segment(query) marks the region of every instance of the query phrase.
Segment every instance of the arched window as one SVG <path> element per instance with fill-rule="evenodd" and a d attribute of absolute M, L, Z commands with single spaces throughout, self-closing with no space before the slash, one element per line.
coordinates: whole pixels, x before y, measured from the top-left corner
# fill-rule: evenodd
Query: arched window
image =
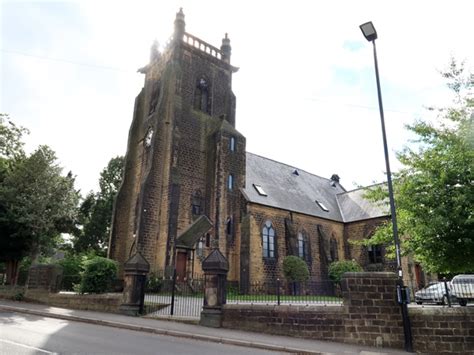
<path fill-rule="evenodd" d="M 262 230 L 262 247 L 263 257 L 266 258 L 275 258 L 275 231 L 272 225 L 271 221 L 267 220 Z"/>
<path fill-rule="evenodd" d="M 195 89 L 194 100 L 194 108 L 198 110 L 200 110 L 206 113 L 210 113 L 209 94 L 209 88 L 207 80 L 203 77 L 199 78 Z"/>
<path fill-rule="evenodd" d="M 229 236 L 229 237 L 233 235 L 233 221 L 231 217 L 228 217 L 226 221 L 226 235 Z"/>
<path fill-rule="evenodd" d="M 203 206 L 202 197 L 200 190 L 198 190 L 193 194 L 192 199 L 191 205 L 192 209 L 192 212 L 193 216 L 197 216 L 202 214 L 203 210 Z"/>
<path fill-rule="evenodd" d="M 338 250 L 337 243 L 336 239 L 332 238 L 330 241 L 330 253 L 331 261 L 337 261 L 338 259 Z"/>
<path fill-rule="evenodd" d="M 228 189 L 228 190 L 232 191 L 234 186 L 234 178 L 232 174 L 231 173 L 228 177 L 227 185 Z"/>
<path fill-rule="evenodd" d="M 203 255 L 203 249 L 204 245 L 203 238 L 200 238 L 197 244 L 196 251 L 197 256 L 201 258 Z"/>
<path fill-rule="evenodd" d="M 300 232 L 298 234 L 298 256 L 305 260 L 307 260 L 309 255 L 309 251 L 307 237 L 304 233 Z"/>
<path fill-rule="evenodd" d="M 231 137 L 230 139 L 229 146 L 230 151 L 233 152 L 235 151 L 235 137 Z"/>

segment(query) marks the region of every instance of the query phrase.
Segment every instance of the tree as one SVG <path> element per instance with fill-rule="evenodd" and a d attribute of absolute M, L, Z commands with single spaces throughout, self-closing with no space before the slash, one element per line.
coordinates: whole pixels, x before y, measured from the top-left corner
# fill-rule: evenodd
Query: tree
<path fill-rule="evenodd" d="M 78 194 L 74 188 L 74 178 L 71 173 L 62 177 L 62 169 L 56 162 L 56 155 L 48 146 L 41 146 L 28 157 L 15 158 L 14 162 L 4 176 L 0 190 L 0 199 L 3 203 L 2 219 L 1 223 L 6 233 L 1 235 L 2 245 L 7 245 L 6 249 L 2 249 L 0 257 L 4 260 L 12 260 L 17 263 L 22 257 L 28 254 L 34 263 L 40 253 L 45 251 L 57 244 L 61 233 L 71 232 L 76 215 L 76 208 L 78 201 Z"/>
<path fill-rule="evenodd" d="M 24 144 L 22 140 L 23 135 L 30 133 L 27 129 L 23 127 L 15 125 L 13 121 L 9 117 L 7 114 L 0 114 L 0 161 L 6 162 L 4 161 L 11 159 L 24 155 L 23 146 Z"/>
<path fill-rule="evenodd" d="M 300 282 L 308 280 L 310 276 L 308 266 L 305 261 L 301 258 L 296 256 L 291 255 L 285 257 L 283 261 L 283 272 L 287 281 L 292 283 L 292 294 L 297 295 L 300 290 L 299 284 Z"/>
<path fill-rule="evenodd" d="M 110 159 L 106 168 L 102 170 L 99 181 L 100 191 L 97 193 L 90 192 L 81 204 L 79 211 L 79 215 L 78 222 L 79 226 L 74 232 L 74 248 L 77 252 L 81 252 L 93 250 L 102 255 L 106 255 L 110 230 L 114 201 L 122 180 L 124 164 L 124 158 L 120 156 Z"/>
<path fill-rule="evenodd" d="M 398 158 L 405 167 L 395 174 L 394 185 L 397 214 L 404 252 L 412 254 L 428 271 L 442 273 L 455 273 L 474 272 L 474 106 L 473 93 L 474 75 L 464 73 L 464 68 L 453 60 L 448 71 L 442 74 L 455 97 L 452 107 L 439 110 L 439 122 L 433 123 L 418 121 L 407 128 L 419 138 L 398 154 Z M 378 244 L 393 242 L 390 224 L 386 224 L 377 230 L 369 243 Z M 383 188 L 370 192 L 369 197 L 380 200 L 384 195 Z"/>
<path fill-rule="evenodd" d="M 293 282 L 299 282 L 308 280 L 309 274 L 308 266 L 305 261 L 301 258 L 296 256 L 291 256 L 291 255 L 284 258 L 283 263 L 283 271 L 285 276 L 288 281 Z"/>
<path fill-rule="evenodd" d="M 5 181 L 15 162 L 24 157 L 22 136 L 28 133 L 28 130 L 20 126 L 15 125 L 8 115 L 4 114 L 0 114 L 0 261 L 6 262 L 7 266 L 7 284 L 18 278 L 19 267 L 18 262 L 22 255 L 22 251 L 27 248 L 27 242 L 19 238 L 13 239 L 12 236 L 16 228 L 16 224 L 11 218 L 7 201 L 1 196 L 5 189 Z"/>

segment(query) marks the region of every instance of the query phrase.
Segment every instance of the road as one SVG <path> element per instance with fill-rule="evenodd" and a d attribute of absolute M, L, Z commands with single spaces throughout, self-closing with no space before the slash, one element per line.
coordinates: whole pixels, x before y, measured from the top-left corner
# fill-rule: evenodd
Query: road
<path fill-rule="evenodd" d="M 214 354 L 218 355 L 225 354 L 277 354 L 272 352 L 248 348 L 167 336 L 157 335 L 84 323 L 42 317 L 17 313 L 0 311 L 0 354 L 19 354 L 23 355 L 40 354 L 156 354 Z"/>

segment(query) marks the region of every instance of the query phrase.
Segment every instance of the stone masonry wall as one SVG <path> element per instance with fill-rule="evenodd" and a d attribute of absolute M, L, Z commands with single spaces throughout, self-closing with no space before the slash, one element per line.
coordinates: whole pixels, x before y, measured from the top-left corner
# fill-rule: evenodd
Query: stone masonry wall
<path fill-rule="evenodd" d="M 122 300 L 122 294 L 108 293 L 110 294 L 83 294 L 85 295 L 70 293 L 51 293 L 46 290 L 30 289 L 27 290 L 23 287 L 0 287 L 0 298 L 11 299 L 16 300 L 21 299 L 22 301 L 46 304 L 50 306 L 73 309 L 86 310 L 104 312 L 117 313 Z"/>
<path fill-rule="evenodd" d="M 378 226 L 385 222 L 388 218 L 383 217 L 374 219 L 355 222 L 346 224 L 344 228 L 344 238 L 347 242 L 346 258 L 355 260 L 361 265 L 365 268 L 369 265 L 367 250 L 364 246 L 352 243 L 351 242 L 357 241 L 361 241 L 370 237 Z"/>
<path fill-rule="evenodd" d="M 383 341 L 384 346 L 398 348 L 402 348 L 404 343 L 403 326 L 400 306 L 397 302 L 396 297 L 396 274 L 387 272 L 378 272 L 376 273 L 364 272 L 362 273 L 346 273 L 344 278 L 341 283 L 344 302 L 348 316 L 345 320 L 345 336 L 352 342 L 360 344 L 375 346 L 380 339 Z"/>
<path fill-rule="evenodd" d="M 250 281 L 255 282 L 274 281 L 278 277 L 283 278 L 282 265 L 284 257 L 288 255 L 285 238 L 285 219 L 291 219 L 294 226 L 297 232 L 302 231 L 308 238 L 308 244 L 310 256 L 307 262 L 313 280 L 327 280 L 327 261 L 325 256 L 321 254 L 320 238 L 318 230 L 318 224 L 323 228 L 327 237 L 336 239 L 338 247 L 338 253 L 339 259 L 344 259 L 343 224 L 315 217 L 255 204 L 248 204 L 248 214 L 250 217 L 250 232 L 249 249 L 250 259 L 249 264 Z M 276 253 L 275 258 L 268 258 L 266 259 L 262 257 L 262 228 L 266 220 L 270 220 L 275 230 L 275 247 Z"/>
<path fill-rule="evenodd" d="M 414 340 L 414 347 L 417 352 L 429 354 L 474 354 L 474 308 L 470 307 L 442 308 L 437 307 L 435 308 L 430 307 L 428 308 L 413 308 L 409 309 L 409 313 L 412 326 L 412 332 Z"/>
<path fill-rule="evenodd" d="M 343 291 L 343 305 L 320 306 L 260 305 L 225 305 L 223 311 L 223 327 L 264 332 L 267 333 L 372 346 L 379 346 L 403 349 L 404 345 L 403 327 L 400 307 L 396 300 L 396 275 L 389 272 L 364 272 L 362 273 L 346 273 L 342 283 Z M 424 354 L 474 354 L 474 308 L 469 307 L 459 308 L 448 308 L 409 308 L 412 328 L 414 351 Z"/>
<path fill-rule="evenodd" d="M 145 133 L 143 132 L 142 121 L 143 91 L 136 97 L 133 119 L 129 132 L 123 179 L 114 204 L 114 214 L 112 222 L 112 232 L 110 238 L 108 256 L 113 259 L 119 261 L 119 275 L 122 275 L 123 270 L 122 266 L 129 257 L 130 249 L 133 242 L 135 212 L 135 208 L 138 192 L 138 181 L 140 174 L 140 168 L 139 159 L 142 149 L 139 143 Z"/>
<path fill-rule="evenodd" d="M 302 337 L 373 346 L 381 342 L 386 347 L 392 347 L 399 348 L 403 347 L 403 332 L 400 308 L 395 298 L 396 275 L 392 273 L 365 273 L 347 273 L 342 283 L 344 301 L 343 305 L 302 307 L 298 306 L 280 306 L 228 305 L 224 306 L 223 326 L 229 328 L 257 330 L 269 333 Z"/>

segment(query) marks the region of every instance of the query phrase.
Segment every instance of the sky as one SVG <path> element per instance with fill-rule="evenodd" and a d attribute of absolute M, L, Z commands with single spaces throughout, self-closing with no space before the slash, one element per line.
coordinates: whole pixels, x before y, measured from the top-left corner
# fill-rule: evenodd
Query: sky
<path fill-rule="evenodd" d="M 182 7 L 186 17 L 186 31 L 217 47 L 227 32 L 231 41 L 233 65 L 241 68 L 233 77 L 233 90 L 237 98 L 236 127 L 247 139 L 247 151 L 279 161 L 327 178 L 336 172 L 341 178 L 341 184 L 348 189 L 385 180 L 385 164 L 375 79 L 372 46 L 362 35 L 358 25 L 372 20 L 378 33 L 377 48 L 386 126 L 392 171 L 401 168 L 395 156 L 413 137 L 404 127 L 418 119 L 433 120 L 433 115 L 424 107 L 449 105 L 452 99 L 439 73 L 449 65 L 451 58 L 466 62 L 466 66 L 472 70 L 474 59 L 472 16 L 474 5 L 473 1 L 312 1 L 308 0 L 278 1 L 173 1 L 0 1 L 0 112 L 9 114 L 13 122 L 28 128 L 31 133 L 25 138 L 27 151 L 31 152 L 40 144 L 49 145 L 56 153 L 65 173 L 71 170 L 76 177 L 76 184 L 83 194 L 98 189 L 98 175 L 112 157 L 125 154 L 129 127 L 131 123 L 135 97 L 143 86 L 144 76 L 136 71 L 147 64 L 151 45 L 156 38 L 163 47 L 172 33 L 176 12 Z"/>

